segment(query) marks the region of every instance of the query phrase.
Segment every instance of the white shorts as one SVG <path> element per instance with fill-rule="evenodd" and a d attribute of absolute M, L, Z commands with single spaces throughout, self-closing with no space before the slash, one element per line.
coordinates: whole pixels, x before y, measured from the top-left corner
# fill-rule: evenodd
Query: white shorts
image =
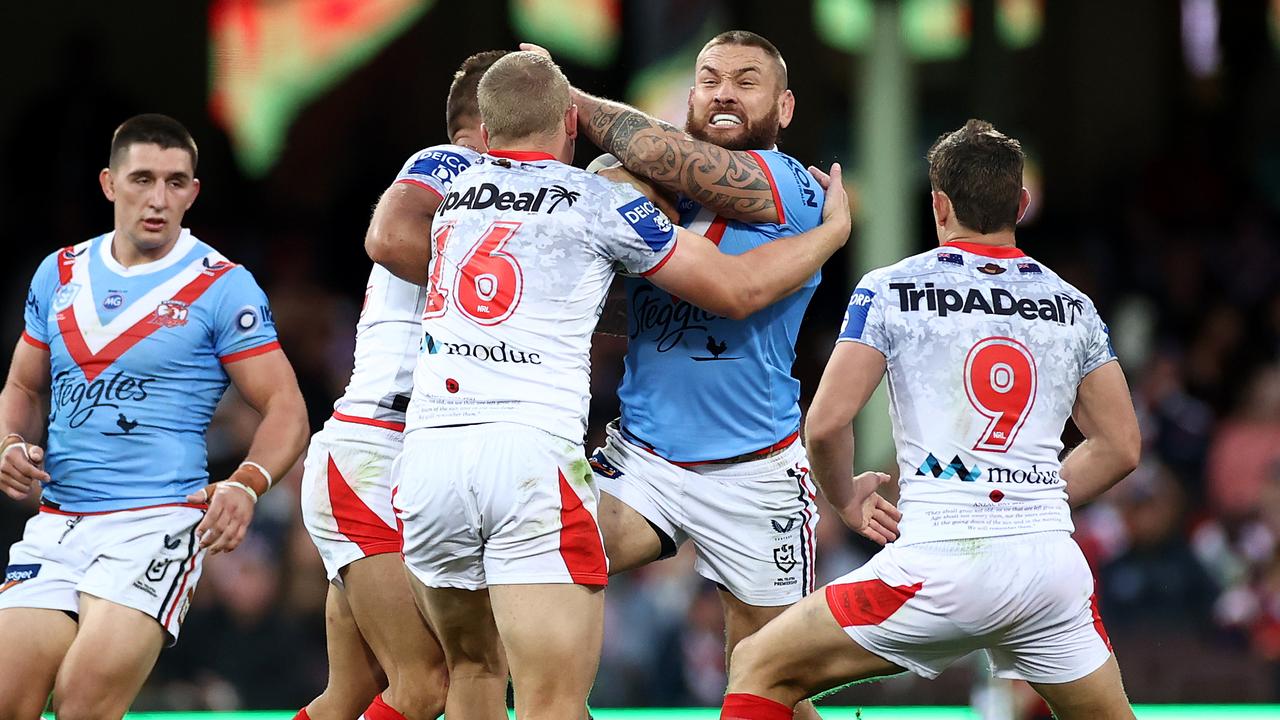
<path fill-rule="evenodd" d="M 901 547 L 890 544 L 859 569 L 832 582 L 826 589 L 827 602 L 836 620 L 856 643 L 877 655 L 926 678 L 934 678 L 955 661 L 975 650 L 985 649 L 996 677 L 1040 683 L 1065 683 L 1082 678 L 1101 666 L 1112 652 L 1097 609 L 1091 573 L 1077 544 L 1066 532 L 1047 532 L 990 538 L 922 543 Z"/>
<path fill-rule="evenodd" d="M 390 429 L 330 419 L 312 439 L 304 464 L 301 495 L 303 521 L 321 557 L 330 581 L 341 583 L 340 570 L 352 562 L 372 555 L 401 552 L 401 542 L 391 502 L 391 471 L 393 462 L 403 446 L 403 434 Z"/>
<path fill-rule="evenodd" d="M 604 586 L 607 582 L 607 565 L 596 515 L 598 495 L 582 446 L 532 427 L 511 423 L 486 423 L 459 427 L 418 429 L 406 435 L 404 451 L 395 462 L 393 477 L 395 513 L 403 524 L 405 564 L 428 587 L 447 587 L 473 590 L 495 585 L 547 583 Z"/>
<path fill-rule="evenodd" d="M 91 514 L 69 514 L 45 508 L 27 522 L 22 539 L 10 548 L 4 583 L 0 587 L 0 608 L 39 608 L 79 613 L 79 595 L 83 593 L 140 611 L 155 618 L 169 635 L 171 645 L 175 642 L 202 570 L 204 551 L 198 547 L 195 530 L 205 513 L 203 509 L 180 505 L 167 505 L 147 508 Z"/>
<path fill-rule="evenodd" d="M 819 519 L 815 487 L 811 479 L 805 450 L 798 440 L 774 455 L 746 462 L 706 464 L 682 468 L 628 441 L 614 424 L 609 424 L 605 446 L 595 451 L 590 461 L 602 490 L 638 512 L 677 546 L 692 538 L 697 553 L 696 572 L 719 584 L 745 603 L 757 606 L 778 606 L 793 604 L 815 589 L 815 531 Z"/>

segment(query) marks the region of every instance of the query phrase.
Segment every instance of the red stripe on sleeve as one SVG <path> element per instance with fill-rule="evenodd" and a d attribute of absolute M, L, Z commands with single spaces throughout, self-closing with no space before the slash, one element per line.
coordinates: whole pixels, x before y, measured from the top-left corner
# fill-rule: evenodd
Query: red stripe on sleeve
<path fill-rule="evenodd" d="M 665 265 L 671 258 L 675 254 L 677 242 L 673 241 L 669 252 L 655 265 L 640 275 L 643 277 L 648 277 L 655 273 Z"/>
<path fill-rule="evenodd" d="M 37 339 L 24 330 L 22 333 L 21 338 L 30 345 L 39 349 L 46 351 L 50 349 L 49 345 Z"/>
<path fill-rule="evenodd" d="M 777 224 L 786 224 L 786 220 L 784 208 L 779 192 L 777 184 L 767 163 L 762 156 L 755 151 L 747 151 L 757 162 L 764 173 L 768 181 L 777 212 L 778 219 Z"/>
<path fill-rule="evenodd" d="M 278 341 L 271 341 L 261 345 L 239 351 L 218 358 L 223 365 L 228 364 L 252 357 L 264 354 L 274 350 L 280 349 L 280 345 Z"/>

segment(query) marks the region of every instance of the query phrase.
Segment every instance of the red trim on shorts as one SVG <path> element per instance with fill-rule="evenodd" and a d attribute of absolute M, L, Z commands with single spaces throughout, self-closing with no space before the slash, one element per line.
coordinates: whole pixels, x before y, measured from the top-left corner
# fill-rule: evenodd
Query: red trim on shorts
<path fill-rule="evenodd" d="M 558 481 L 561 498 L 560 554 L 575 584 L 598 586 L 607 585 L 607 563 L 596 518 L 585 507 L 581 499 L 566 479 L 562 471 L 558 470 Z"/>
<path fill-rule="evenodd" d="M 366 557 L 385 553 L 400 552 L 401 541 L 395 530 L 390 527 L 359 498 L 338 469 L 331 454 L 327 459 L 327 486 L 333 515 L 340 533 L 359 547 Z"/>
<path fill-rule="evenodd" d="M 1013 246 L 996 246 L 979 243 L 959 241 L 944 243 L 942 247 L 951 247 L 982 256 L 1003 259 L 1026 257 L 1023 251 Z"/>
<path fill-rule="evenodd" d="M 37 339 L 24 330 L 21 335 L 21 339 L 34 347 L 46 351 L 50 349 L 49 345 Z"/>
<path fill-rule="evenodd" d="M 198 560 L 203 549 L 199 548 L 191 555 L 190 564 L 187 570 L 184 574 L 173 603 L 166 614 L 162 625 L 167 633 L 173 614 L 182 603 L 187 582 L 195 568 Z"/>
<path fill-rule="evenodd" d="M 793 716 L 793 710 L 778 702 L 770 699 L 746 693 L 730 693 L 725 696 L 720 716 L 721 720 L 790 720 Z"/>
<path fill-rule="evenodd" d="M 487 152 L 490 156 L 524 162 L 535 161 L 550 160 L 554 161 L 558 159 L 554 155 L 543 152 L 527 151 L 505 150 L 491 149 Z"/>
<path fill-rule="evenodd" d="M 671 250 L 655 265 L 641 274 L 641 277 L 648 277 L 655 273 L 667 263 L 675 254 L 678 241 L 674 239 L 671 244 Z"/>
<path fill-rule="evenodd" d="M 415 186 L 427 190 L 437 197 L 443 200 L 443 197 L 437 189 L 426 183 L 416 179 L 406 177 L 396 180 L 395 183 L 401 183 Z"/>
<path fill-rule="evenodd" d="M 803 504 L 802 514 L 804 519 L 804 525 L 802 529 L 802 558 L 807 560 L 808 570 L 804 595 L 812 594 L 816 587 L 816 542 L 813 517 L 817 507 L 817 495 L 813 483 L 810 469 L 800 465 L 802 473 L 799 483 L 802 492 L 807 495 L 808 501 Z M 810 507 L 815 509 L 811 512 Z"/>
<path fill-rule="evenodd" d="M 340 421 L 382 428 L 399 432 L 403 432 L 405 428 L 405 423 L 348 415 L 335 410 L 332 417 Z"/>
<path fill-rule="evenodd" d="M 668 461 L 673 465 L 684 468 L 710 464 L 720 464 L 725 462 L 730 459 L 738 459 L 744 456 L 754 456 L 767 455 L 786 448 L 796 441 L 799 436 L 799 431 L 796 431 L 774 444 L 767 447 L 732 458 L 686 462 Z M 651 449 L 651 453 L 656 454 Z"/>
<path fill-rule="evenodd" d="M 1109 651 L 1113 651 L 1111 642 L 1100 615 L 1096 593 L 1092 593 L 1090 599 L 1090 603 L 1094 627 L 1100 637 Z"/>
<path fill-rule="evenodd" d="M 403 551 L 404 543 L 404 524 L 399 512 L 395 505 L 395 499 L 398 492 L 398 487 L 394 485 L 391 489 L 392 512 L 396 523 L 396 530 L 399 547 L 398 549 L 403 560 L 405 555 Z"/>
<path fill-rule="evenodd" d="M 777 186 L 768 164 L 758 152 L 754 151 L 747 151 L 757 162 L 767 178 L 775 205 L 778 217 L 777 224 L 786 224 L 786 220 L 784 208 Z"/>
<path fill-rule="evenodd" d="M 115 510 L 75 512 L 68 511 L 42 504 L 39 508 L 40 512 L 66 516 L 96 516 L 122 512 L 129 512 L 147 510 L 166 507 L 186 507 L 203 510 L 207 510 L 209 504 L 201 503 L 174 502 L 161 504 Z"/>
<path fill-rule="evenodd" d="M 843 627 L 878 625 L 894 614 L 923 587 L 923 581 L 909 586 L 890 586 L 878 578 L 869 580 L 840 584 L 832 584 L 827 587 L 826 594 L 828 605 L 837 622 Z"/>
<path fill-rule="evenodd" d="M 311 719 L 307 712 L 307 710 L 304 706 L 304 708 L 300 709 L 296 715 L 291 720 L 311 720 Z"/>
<path fill-rule="evenodd" d="M 220 357 L 219 360 L 223 365 L 228 364 L 267 353 L 273 350 L 277 350 L 281 347 L 279 342 L 274 340 L 257 346 L 225 355 Z"/>

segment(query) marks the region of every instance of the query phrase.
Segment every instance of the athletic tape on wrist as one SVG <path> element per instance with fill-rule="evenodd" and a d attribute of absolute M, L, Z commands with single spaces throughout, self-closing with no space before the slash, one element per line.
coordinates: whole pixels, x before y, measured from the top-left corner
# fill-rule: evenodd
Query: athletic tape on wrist
<path fill-rule="evenodd" d="M 267 471 L 265 467 L 258 463 L 250 460 L 244 460 L 238 467 L 252 467 L 261 473 L 267 481 L 266 489 L 270 489 L 274 484 L 274 477 Z"/>
<path fill-rule="evenodd" d="M 218 483 L 215 487 L 219 488 L 224 487 L 230 487 L 239 488 L 249 495 L 249 496 L 255 505 L 258 500 L 258 494 L 252 488 L 245 484 L 234 480 L 228 480 Z"/>

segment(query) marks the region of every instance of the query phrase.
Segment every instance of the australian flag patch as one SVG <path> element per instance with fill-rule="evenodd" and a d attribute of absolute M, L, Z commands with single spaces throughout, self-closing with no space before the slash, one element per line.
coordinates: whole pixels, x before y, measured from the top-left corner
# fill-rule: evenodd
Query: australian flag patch
<path fill-rule="evenodd" d="M 1042 273 L 1042 269 L 1038 264 L 1031 262 L 1017 262 L 1017 268 L 1020 273 L 1027 274 L 1038 274 Z"/>
<path fill-rule="evenodd" d="M 941 252 L 936 255 L 939 262 L 963 266 L 963 259 L 961 255 L 957 253 Z"/>

